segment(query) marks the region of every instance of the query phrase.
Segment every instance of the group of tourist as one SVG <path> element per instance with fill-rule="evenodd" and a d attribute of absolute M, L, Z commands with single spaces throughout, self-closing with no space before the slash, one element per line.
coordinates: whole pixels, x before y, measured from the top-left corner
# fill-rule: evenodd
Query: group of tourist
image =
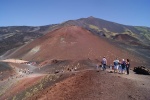
<path fill-rule="evenodd" d="M 125 72 L 128 76 L 129 74 L 130 63 L 129 59 L 124 60 L 126 59 L 122 59 L 122 61 L 118 61 L 120 60 L 117 58 L 113 61 L 113 65 L 110 65 L 110 69 L 111 67 L 114 71 L 114 73 L 118 73 L 123 74 L 124 73 L 125 75 Z M 101 63 L 102 65 L 102 70 L 106 70 L 107 61 L 105 57 L 104 56 Z"/>

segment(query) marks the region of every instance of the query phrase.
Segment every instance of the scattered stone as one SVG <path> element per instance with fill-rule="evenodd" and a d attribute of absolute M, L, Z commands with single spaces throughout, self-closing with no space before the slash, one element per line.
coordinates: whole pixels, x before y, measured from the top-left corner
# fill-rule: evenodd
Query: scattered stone
<path fill-rule="evenodd" d="M 55 59 L 50 62 L 55 64 L 59 62 L 59 61 Z"/>
<path fill-rule="evenodd" d="M 76 72 L 77 68 L 77 67 L 75 67 L 74 69 Z"/>
<path fill-rule="evenodd" d="M 142 66 L 138 66 L 140 67 L 134 67 L 134 70 L 132 70 L 138 74 L 149 75 L 150 75 L 150 73 L 149 69 L 146 68 Z"/>
<path fill-rule="evenodd" d="M 109 71 L 109 73 L 113 73 L 113 71 Z"/>
<path fill-rule="evenodd" d="M 55 74 L 59 73 L 59 70 L 57 70 L 56 69 Z"/>
<path fill-rule="evenodd" d="M 128 99 L 129 98 L 133 100 L 136 100 L 132 95 L 128 95 Z"/>
<path fill-rule="evenodd" d="M 119 75 L 118 78 L 121 78 Z"/>
<path fill-rule="evenodd" d="M 99 70 L 96 71 L 99 72 Z"/>

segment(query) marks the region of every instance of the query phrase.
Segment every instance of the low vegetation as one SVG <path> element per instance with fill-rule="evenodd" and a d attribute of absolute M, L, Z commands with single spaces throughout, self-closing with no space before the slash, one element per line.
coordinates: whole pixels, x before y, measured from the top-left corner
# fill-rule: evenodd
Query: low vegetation
<path fill-rule="evenodd" d="M 149 41 L 150 39 L 150 28 L 145 27 L 141 27 L 137 26 L 135 28 L 140 31 L 140 34 L 143 34 Z"/>
<path fill-rule="evenodd" d="M 62 75 L 59 74 L 50 74 L 48 75 L 41 79 L 41 80 L 30 87 L 26 88 L 25 90 L 20 93 L 19 93 L 13 97 L 11 98 L 16 98 L 13 100 L 17 100 L 22 99 L 20 100 L 24 99 L 23 100 L 27 99 L 36 94 L 44 89 L 45 89 L 50 86 L 54 84 L 57 79 Z"/>

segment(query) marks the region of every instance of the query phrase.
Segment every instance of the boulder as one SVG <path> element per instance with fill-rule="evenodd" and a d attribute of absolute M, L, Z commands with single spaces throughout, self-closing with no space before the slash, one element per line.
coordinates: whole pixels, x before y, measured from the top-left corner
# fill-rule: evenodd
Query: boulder
<path fill-rule="evenodd" d="M 149 75 L 150 75 L 150 73 L 149 69 L 146 68 L 142 66 L 138 66 L 140 67 L 134 67 L 134 70 L 132 70 L 138 74 Z"/>

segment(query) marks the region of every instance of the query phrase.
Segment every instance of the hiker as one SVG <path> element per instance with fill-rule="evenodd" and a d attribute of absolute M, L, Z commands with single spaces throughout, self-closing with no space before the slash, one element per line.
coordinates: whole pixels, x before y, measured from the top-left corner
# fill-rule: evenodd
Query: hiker
<path fill-rule="evenodd" d="M 126 61 L 126 67 L 127 75 L 129 75 L 130 62 L 128 58 Z"/>
<path fill-rule="evenodd" d="M 125 73 L 126 63 L 126 62 L 123 58 L 122 60 L 122 64 L 121 62 L 122 69 L 122 73 Z"/>
<path fill-rule="evenodd" d="M 119 61 L 117 57 L 115 61 L 114 59 L 114 73 L 117 72 L 118 72 L 119 66 Z"/>
<path fill-rule="evenodd" d="M 105 57 L 106 56 L 104 56 L 101 63 L 102 63 L 102 70 L 106 70 L 107 61 Z"/>
<path fill-rule="evenodd" d="M 118 73 L 122 74 L 120 73 L 122 73 L 122 69 L 121 62 L 119 60 L 118 67 L 119 65 L 118 69 Z"/>

